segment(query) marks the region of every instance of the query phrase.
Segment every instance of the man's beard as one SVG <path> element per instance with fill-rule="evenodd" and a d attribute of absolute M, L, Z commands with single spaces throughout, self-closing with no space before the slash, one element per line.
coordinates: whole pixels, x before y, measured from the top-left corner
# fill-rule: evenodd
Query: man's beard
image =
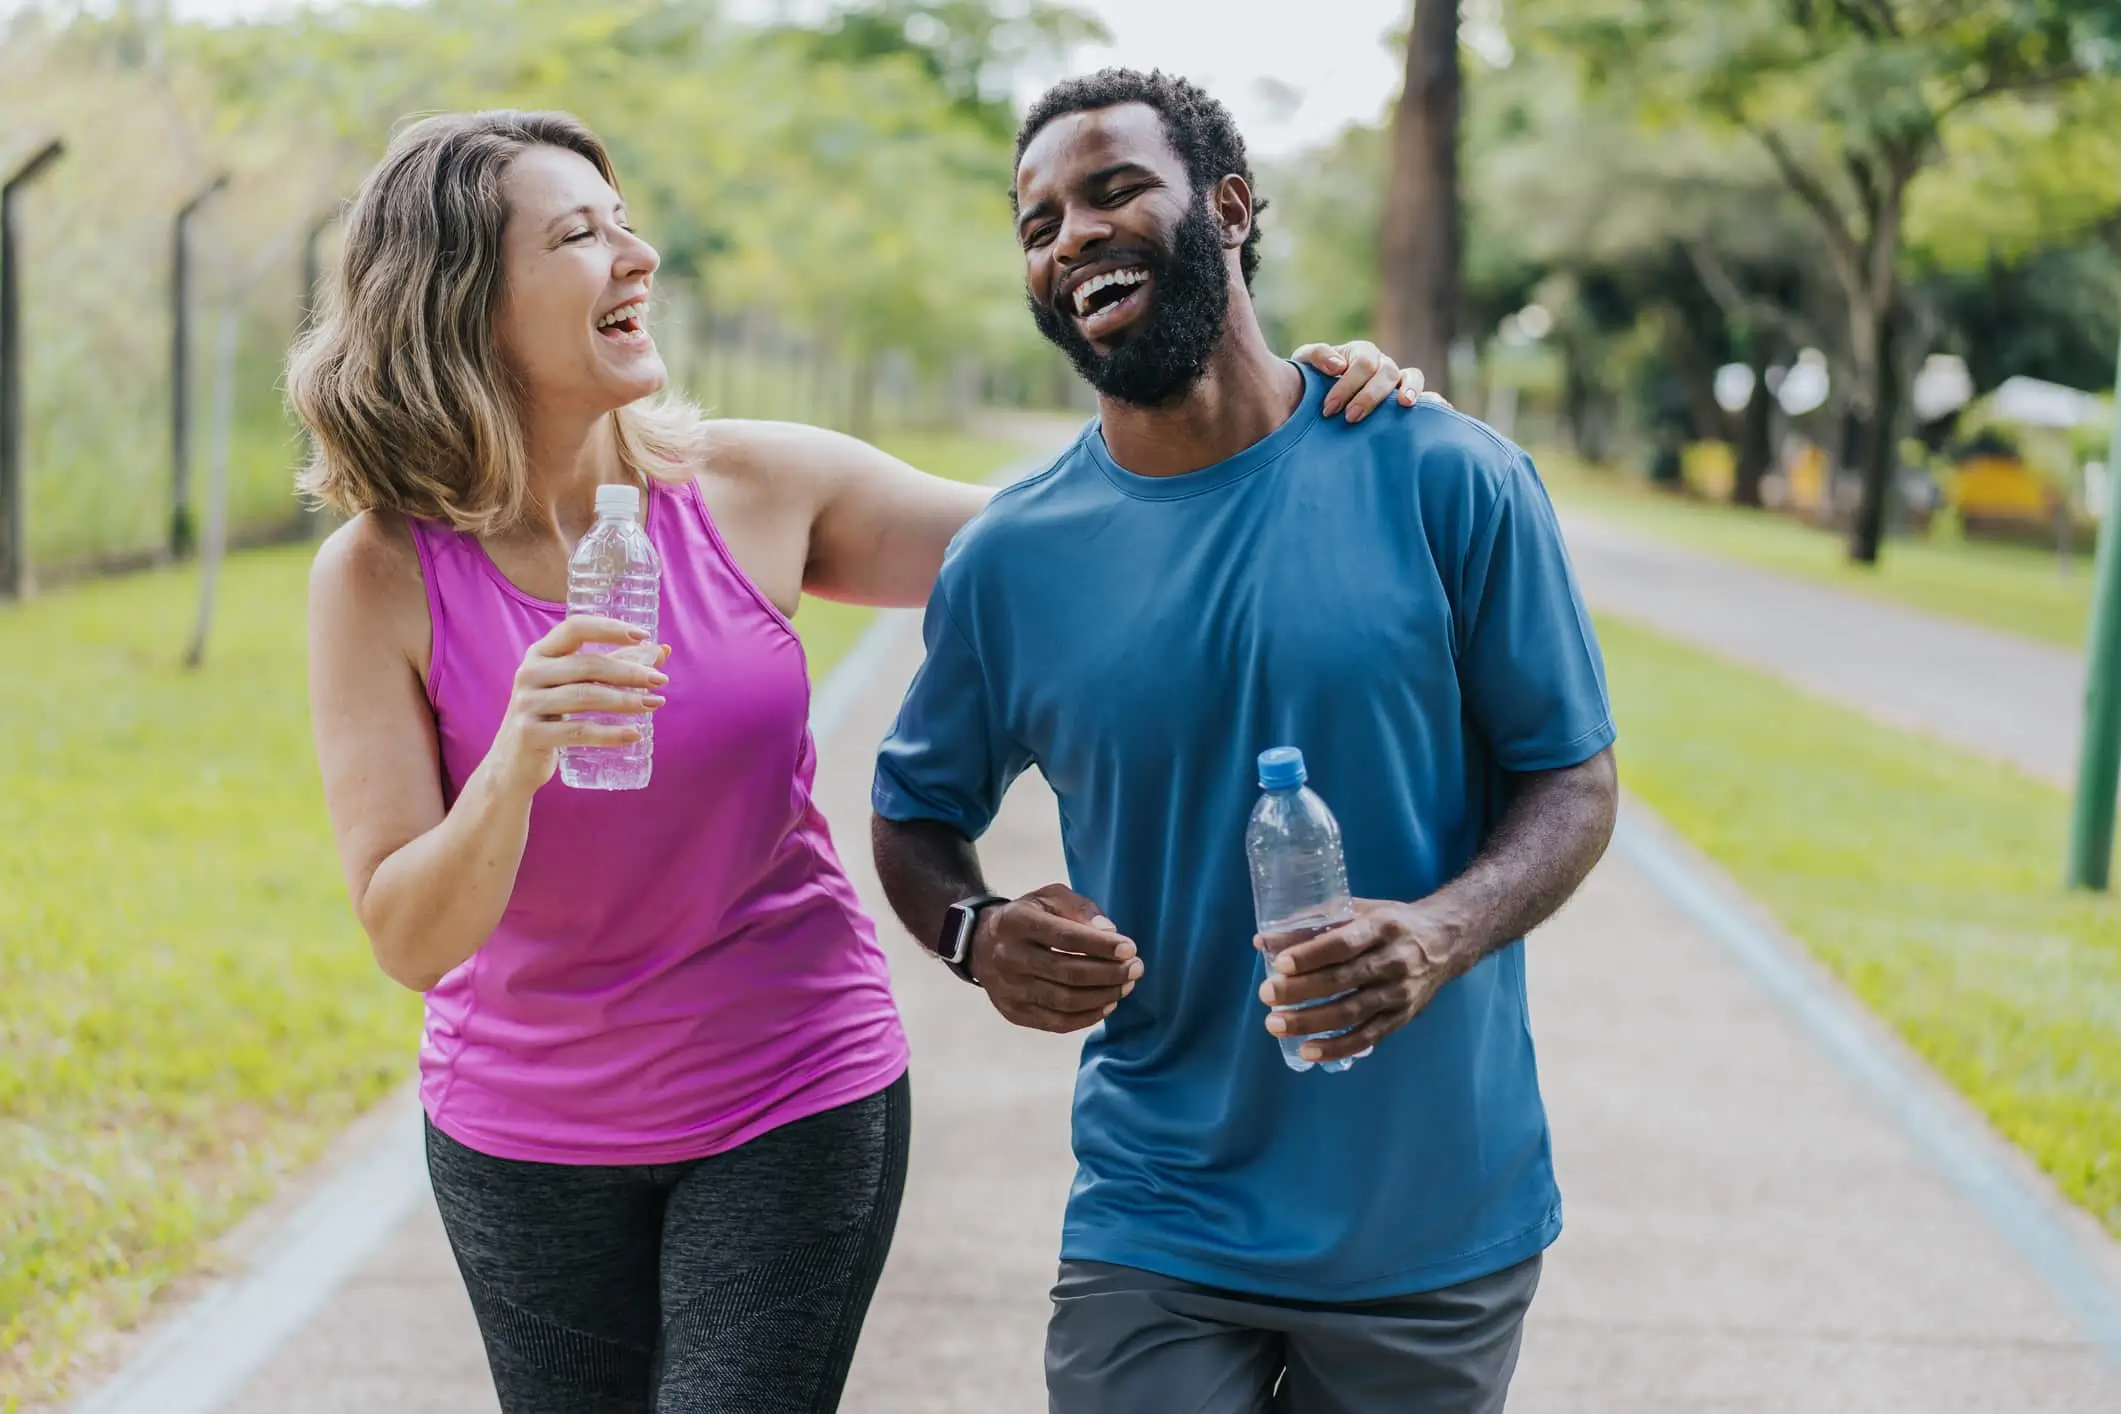
<path fill-rule="evenodd" d="M 1223 334 L 1229 305 L 1228 274 L 1220 231 L 1204 204 L 1196 205 L 1174 232 L 1169 250 L 1148 249 L 1140 262 L 1152 273 L 1151 305 L 1109 353 L 1098 353 L 1080 331 L 1075 320 L 1051 306 L 1028 301 L 1039 331 L 1066 354 L 1082 377 L 1103 396 L 1144 407 L 1162 406 L 1183 396 L 1199 380 Z M 1062 299 L 1072 307 L 1072 294 Z"/>

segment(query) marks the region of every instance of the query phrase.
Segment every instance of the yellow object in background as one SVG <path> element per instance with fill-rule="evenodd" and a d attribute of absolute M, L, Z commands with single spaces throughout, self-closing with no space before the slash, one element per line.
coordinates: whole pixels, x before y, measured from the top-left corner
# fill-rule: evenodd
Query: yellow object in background
<path fill-rule="evenodd" d="M 1681 462 L 1682 482 L 1697 496 L 1717 502 L 1729 501 L 1735 485 L 1735 452 L 1729 443 L 1713 439 L 1690 442 L 1682 449 Z"/>
<path fill-rule="evenodd" d="M 1981 455 L 1959 462 L 1951 481 L 1950 498 L 1962 518 L 1969 521 L 2014 520 L 2045 522 L 2054 514 L 2055 492 L 2017 456 Z"/>
<path fill-rule="evenodd" d="M 1801 513 L 1814 513 L 1825 506 L 1827 497 L 1827 460 L 1823 448 L 1807 441 L 1802 444 L 1791 457 L 1788 472 L 1788 506 Z"/>

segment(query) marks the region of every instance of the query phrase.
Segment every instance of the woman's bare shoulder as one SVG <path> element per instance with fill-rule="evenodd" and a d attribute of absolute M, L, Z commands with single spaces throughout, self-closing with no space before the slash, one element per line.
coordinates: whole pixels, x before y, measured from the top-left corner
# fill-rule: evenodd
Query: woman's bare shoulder
<path fill-rule="evenodd" d="M 312 580 L 322 579 L 338 590 L 365 595 L 401 593 L 408 579 L 415 590 L 421 585 L 419 559 L 410 525 L 402 515 L 391 511 L 369 510 L 358 513 L 334 530 L 320 545 L 312 568 Z"/>
<path fill-rule="evenodd" d="M 331 533 L 319 547 L 311 568 L 310 585 L 312 619 L 328 619 L 348 627 L 386 633 L 416 661 L 424 658 L 427 633 L 427 604 L 422 568 L 409 523 L 397 512 L 371 510 L 360 512 Z"/>

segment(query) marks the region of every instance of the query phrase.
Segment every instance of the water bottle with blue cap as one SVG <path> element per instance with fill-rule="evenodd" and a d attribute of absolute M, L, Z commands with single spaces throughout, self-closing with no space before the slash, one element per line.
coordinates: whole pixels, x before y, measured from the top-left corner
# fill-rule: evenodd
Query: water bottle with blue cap
<path fill-rule="evenodd" d="M 1307 787 L 1307 769 L 1301 750 L 1284 746 L 1265 751 L 1257 758 L 1258 782 L 1263 792 L 1251 816 L 1246 841 L 1258 933 L 1267 956 L 1352 921 L 1354 914 L 1337 821 L 1321 797 Z M 1321 1035 L 1278 1037 L 1285 1064 L 1299 1073 L 1315 1067 L 1333 1074 L 1348 1069 L 1356 1057 L 1317 1063 L 1301 1057 L 1302 1044 L 1326 1038 Z M 1287 1013 L 1337 1000 L 1337 996 L 1275 1009 Z"/>

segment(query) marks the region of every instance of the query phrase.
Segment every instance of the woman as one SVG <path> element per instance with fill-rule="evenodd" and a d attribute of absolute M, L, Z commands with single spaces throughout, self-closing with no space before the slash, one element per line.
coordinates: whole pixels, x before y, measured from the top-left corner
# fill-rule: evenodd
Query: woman
<path fill-rule="evenodd" d="M 907 1054 L 881 954 L 813 802 L 806 663 L 789 619 L 803 592 L 872 605 L 924 603 L 950 536 L 982 507 L 985 492 L 927 476 L 852 439 L 800 426 L 706 422 L 687 406 L 650 402 L 666 375 L 644 323 L 657 254 L 627 226 L 609 160 L 594 135 L 565 115 L 493 113 L 429 119 L 403 133 L 354 199 L 324 316 L 291 357 L 290 395 L 316 442 L 304 489 L 353 518 L 319 550 L 311 587 L 311 688 L 327 800 L 354 907 L 386 974 L 427 994 L 421 1086 L 434 1188 L 508 1413 L 833 1409 L 896 1221 L 907 1150 Z M 657 653 L 584 652 L 639 637 L 613 621 L 565 616 L 567 559 L 606 483 L 642 486 L 647 530 L 665 562 Z M 560 747 L 636 740 L 638 729 L 573 720 L 581 712 L 656 713 L 656 770 L 645 791 L 609 793 L 550 787 Z M 1327 372 L 1346 367 L 1351 420 L 1390 395 L 1398 375 L 1366 346 L 1306 351 Z"/>

